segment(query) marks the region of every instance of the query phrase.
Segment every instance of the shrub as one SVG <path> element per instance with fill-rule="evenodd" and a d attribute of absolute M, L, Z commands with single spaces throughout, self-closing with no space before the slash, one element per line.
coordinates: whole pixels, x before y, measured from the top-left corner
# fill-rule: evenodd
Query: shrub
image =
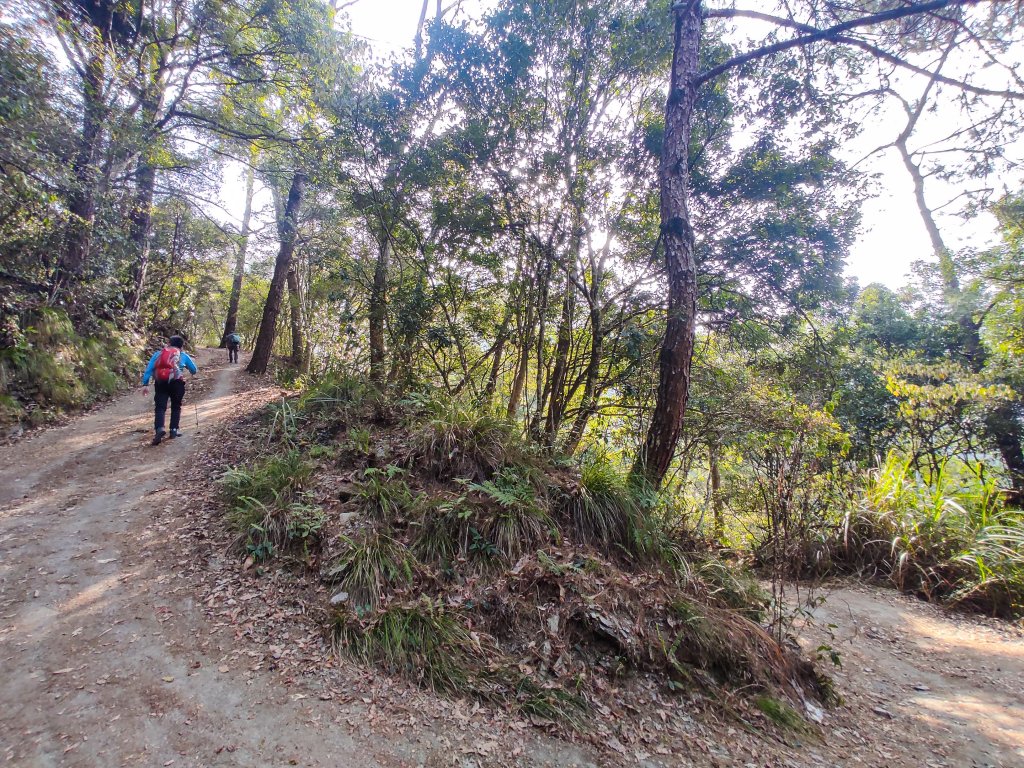
<path fill-rule="evenodd" d="M 899 589 L 1004 616 L 1024 615 L 1024 513 L 1003 508 L 995 482 L 978 468 L 952 460 L 941 463 L 936 471 L 914 471 L 911 461 L 892 452 L 883 465 L 866 477 L 862 498 L 848 510 L 838 541 L 831 542 L 838 569 L 869 569 L 890 580 Z"/>

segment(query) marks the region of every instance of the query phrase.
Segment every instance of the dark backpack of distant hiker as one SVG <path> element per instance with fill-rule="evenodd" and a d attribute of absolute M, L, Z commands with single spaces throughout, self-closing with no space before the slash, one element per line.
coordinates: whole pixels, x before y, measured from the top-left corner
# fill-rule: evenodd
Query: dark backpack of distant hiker
<path fill-rule="evenodd" d="M 156 382 L 165 383 L 182 378 L 180 367 L 181 350 L 173 346 L 166 346 L 161 352 L 154 369 L 154 378 Z"/>

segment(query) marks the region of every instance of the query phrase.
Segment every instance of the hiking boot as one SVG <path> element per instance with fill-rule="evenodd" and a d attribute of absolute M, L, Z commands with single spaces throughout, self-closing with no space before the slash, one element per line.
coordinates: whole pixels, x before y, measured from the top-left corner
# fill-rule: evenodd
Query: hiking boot
<path fill-rule="evenodd" d="M 170 440 L 171 439 L 183 436 L 182 435 L 182 432 L 178 429 L 171 429 L 169 435 Z"/>
<path fill-rule="evenodd" d="M 160 444 L 165 434 L 164 430 L 157 430 L 151 444 L 155 446 Z"/>

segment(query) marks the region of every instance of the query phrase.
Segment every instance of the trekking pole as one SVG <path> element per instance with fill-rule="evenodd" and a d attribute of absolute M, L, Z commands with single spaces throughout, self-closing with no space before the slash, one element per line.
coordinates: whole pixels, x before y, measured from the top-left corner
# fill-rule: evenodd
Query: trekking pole
<path fill-rule="evenodd" d="M 194 402 L 195 411 L 196 425 L 196 433 L 198 434 L 200 430 L 199 424 L 198 403 Z"/>

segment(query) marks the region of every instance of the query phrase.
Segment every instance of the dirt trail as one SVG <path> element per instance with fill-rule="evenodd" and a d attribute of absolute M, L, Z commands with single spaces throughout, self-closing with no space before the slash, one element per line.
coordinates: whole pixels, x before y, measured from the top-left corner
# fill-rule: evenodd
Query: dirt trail
<path fill-rule="evenodd" d="M 438 747 L 429 723 L 400 736 L 368 737 L 334 726 L 341 705 L 290 691 L 271 673 L 242 667 L 247 640 L 216 633 L 195 603 L 195 587 L 175 570 L 192 555 L 175 553 L 174 518 L 153 510 L 191 501 L 177 472 L 197 458 L 203 440 L 195 435 L 195 402 L 203 432 L 231 416 L 237 401 L 231 389 L 242 366 L 211 365 L 222 353 L 207 350 L 198 356 L 206 389 L 192 389 L 183 417 L 184 438 L 150 448 L 151 401 L 132 394 L 69 425 L 0 450 L 0 762 L 21 766 L 356 766 L 601 765 L 565 743 L 530 735 L 524 757 L 465 761 Z M 841 652 L 845 666 L 835 674 L 846 705 L 826 714 L 826 742 L 788 750 L 775 743 L 757 766 L 1024 766 L 1024 636 L 1000 623 L 953 618 L 932 607 L 880 590 L 841 589 L 832 595 L 818 618 L 839 625 L 831 641 L 810 629 L 811 648 L 827 640 Z M 730 748 L 738 732 L 723 722 L 716 755 L 680 751 L 665 761 L 640 765 L 755 765 Z"/>
<path fill-rule="evenodd" d="M 823 606 L 815 611 L 816 628 L 803 639 L 810 651 L 820 643 L 830 645 L 841 653 L 842 668 L 831 672 L 846 705 L 831 713 L 830 744 L 846 765 L 899 765 L 998 768 L 1024 768 L 1024 633 L 1003 622 L 956 614 L 892 591 L 858 586 L 832 590 Z M 827 624 L 836 625 L 831 638 L 820 629 Z"/>
<path fill-rule="evenodd" d="M 231 381 L 242 366 L 211 368 L 212 351 L 200 353 L 201 377 L 213 378 L 212 390 L 186 399 L 181 439 L 150 448 L 152 400 L 132 394 L 65 427 L 0 450 L 4 479 L 0 495 L 0 759 L 26 766 L 205 765 L 311 765 L 391 765 L 398 761 L 380 761 L 338 729 L 317 729 L 307 709 L 291 701 L 258 676 L 241 681 L 204 652 L 202 618 L 189 599 L 171 591 L 174 575 L 157 571 L 149 554 L 162 543 L 151 525 L 150 504 L 159 493 L 177 494 L 182 505 L 189 504 L 188 490 L 175 486 L 175 471 L 194 453 L 196 402 L 200 424 L 209 427 L 231 414 Z"/>

